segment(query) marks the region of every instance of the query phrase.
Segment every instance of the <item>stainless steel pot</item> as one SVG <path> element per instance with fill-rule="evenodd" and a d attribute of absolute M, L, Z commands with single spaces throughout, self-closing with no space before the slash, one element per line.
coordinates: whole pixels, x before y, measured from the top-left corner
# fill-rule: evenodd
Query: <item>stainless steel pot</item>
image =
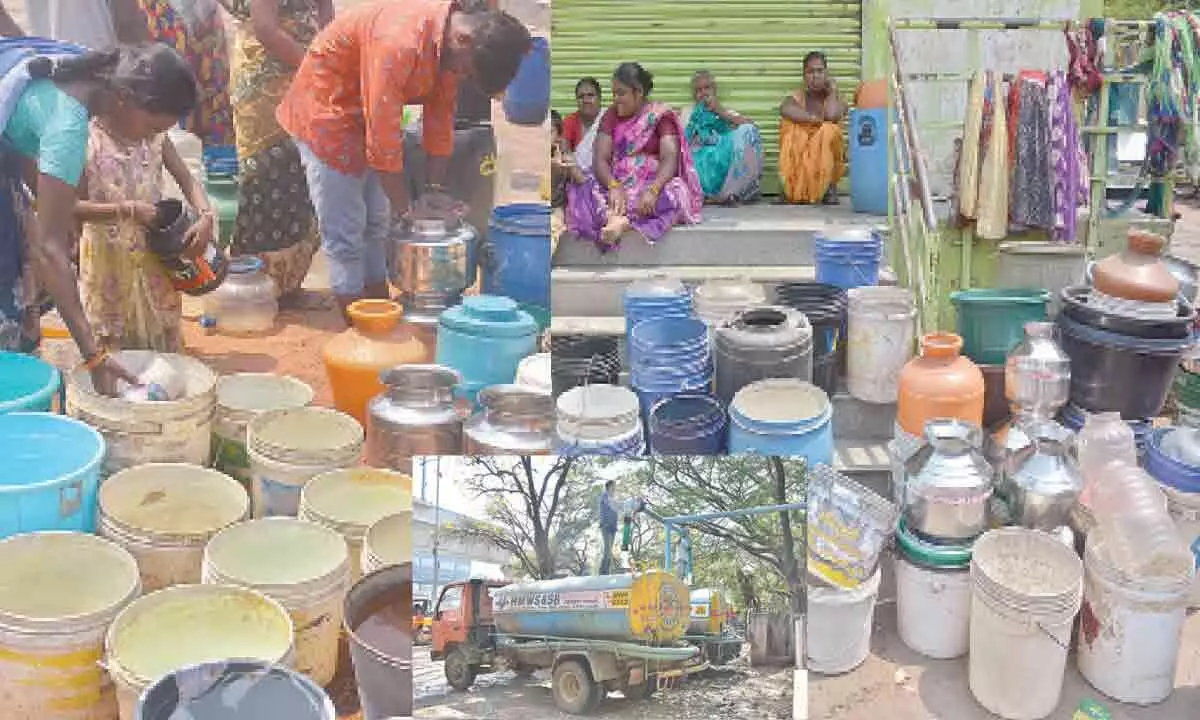
<path fill-rule="evenodd" d="M 454 388 L 462 382 L 462 376 L 452 368 L 436 365 L 402 365 L 381 373 L 380 380 L 387 388 L 384 393 L 372 399 L 368 406 L 367 433 L 367 465 L 411 473 L 412 457 L 426 455 L 460 455 L 463 447 L 463 420 L 466 412 L 455 405 Z"/>
<path fill-rule="evenodd" d="M 478 397 L 482 409 L 469 419 L 464 428 L 465 437 L 464 455 L 543 455 L 551 453 L 554 430 L 554 402 L 551 395 L 515 385 L 494 385 L 481 390 Z"/>
<path fill-rule="evenodd" d="M 1028 444 L 1015 452 L 1006 464 L 1006 470 L 1000 485 L 1000 492 L 1007 500 L 1013 522 L 1032 529 L 1050 530 L 1067 525 L 1082 488 L 1082 479 L 1075 454 L 1074 437 L 1070 431 L 1053 421 L 1039 420 L 1026 425 L 1020 429 L 1029 439 Z"/>
<path fill-rule="evenodd" d="M 1029 322 L 1024 325 L 1024 340 L 1010 352 L 1006 360 L 1004 389 L 1007 399 L 1017 412 L 1026 412 L 1048 417 L 1057 413 L 1068 401 L 1070 388 L 1070 359 L 1056 341 L 1056 324 L 1049 322 Z"/>
<path fill-rule="evenodd" d="M 400 290 L 400 301 L 405 307 L 406 320 L 410 322 L 435 322 L 442 310 L 458 304 L 465 290 L 473 286 L 477 280 L 478 234 L 473 227 L 465 223 L 450 227 L 442 220 L 417 220 L 410 225 L 402 223 L 393 228 L 392 235 L 391 282 Z"/>
<path fill-rule="evenodd" d="M 905 464 L 904 512 L 909 528 L 925 538 L 950 542 L 971 540 L 988 529 L 989 517 L 988 505 L 994 489 L 993 469 L 984 457 L 981 448 L 983 436 L 980 427 L 957 419 L 934 419 L 926 423 L 924 444 Z"/>

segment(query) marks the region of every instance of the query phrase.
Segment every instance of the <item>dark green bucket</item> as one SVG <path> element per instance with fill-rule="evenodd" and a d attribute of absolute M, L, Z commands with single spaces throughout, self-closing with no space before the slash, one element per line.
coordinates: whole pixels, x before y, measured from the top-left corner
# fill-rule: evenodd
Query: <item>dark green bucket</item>
<path fill-rule="evenodd" d="M 955 292 L 950 297 L 956 308 L 958 334 L 964 339 L 963 354 L 979 364 L 1000 365 L 1005 363 L 1008 353 L 1023 340 L 1025 323 L 1047 320 L 1047 306 L 1050 299 L 1050 291 L 1039 289 L 968 289 Z"/>
<path fill-rule="evenodd" d="M 219 244 L 226 249 L 230 246 L 237 216 L 239 187 L 237 178 L 233 176 L 209 176 L 205 182 L 205 188 L 218 219 L 220 233 Z"/>

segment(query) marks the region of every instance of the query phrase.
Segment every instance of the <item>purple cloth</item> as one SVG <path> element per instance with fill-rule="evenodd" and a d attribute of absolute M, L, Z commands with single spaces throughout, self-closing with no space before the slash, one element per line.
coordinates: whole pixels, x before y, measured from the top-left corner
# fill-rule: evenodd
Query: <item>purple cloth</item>
<path fill-rule="evenodd" d="M 1052 73 L 1050 80 L 1050 149 L 1053 178 L 1053 222 L 1051 233 L 1054 240 L 1065 242 L 1075 242 L 1077 238 L 1077 208 L 1087 204 L 1087 165 L 1081 136 L 1072 106 L 1072 89 L 1065 72 L 1060 70 Z"/>

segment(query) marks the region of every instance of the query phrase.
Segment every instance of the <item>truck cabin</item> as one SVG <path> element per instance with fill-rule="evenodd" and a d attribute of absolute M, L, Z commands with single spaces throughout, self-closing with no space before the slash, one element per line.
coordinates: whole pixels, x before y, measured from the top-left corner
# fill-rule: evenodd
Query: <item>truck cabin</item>
<path fill-rule="evenodd" d="M 492 648 L 495 642 L 495 624 L 493 615 L 491 590 L 505 586 L 508 582 L 476 578 L 451 582 L 443 587 L 433 613 L 431 658 L 435 660 L 442 659 L 447 649 L 455 645 L 465 644 L 477 649 Z"/>

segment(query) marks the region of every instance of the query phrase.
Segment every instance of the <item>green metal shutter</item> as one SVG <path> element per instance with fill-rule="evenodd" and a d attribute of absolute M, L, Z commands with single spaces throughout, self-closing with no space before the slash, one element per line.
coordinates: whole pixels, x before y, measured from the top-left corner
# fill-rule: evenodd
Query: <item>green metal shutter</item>
<path fill-rule="evenodd" d="M 655 76 L 652 97 L 681 109 L 691 102 L 690 78 L 697 69 L 708 69 L 716 75 L 723 104 L 755 120 L 762 131 L 766 151 L 765 192 L 777 193 L 778 107 L 783 97 L 802 83 L 802 58 L 813 49 L 824 52 L 842 95 L 850 100 L 860 78 L 862 35 L 862 3 L 817 0 L 554 0 L 552 27 L 552 106 L 564 115 L 575 110 L 574 85 L 579 78 L 592 75 L 601 81 L 606 101 L 610 101 L 609 80 L 617 64 L 626 61 L 638 61 Z"/>

